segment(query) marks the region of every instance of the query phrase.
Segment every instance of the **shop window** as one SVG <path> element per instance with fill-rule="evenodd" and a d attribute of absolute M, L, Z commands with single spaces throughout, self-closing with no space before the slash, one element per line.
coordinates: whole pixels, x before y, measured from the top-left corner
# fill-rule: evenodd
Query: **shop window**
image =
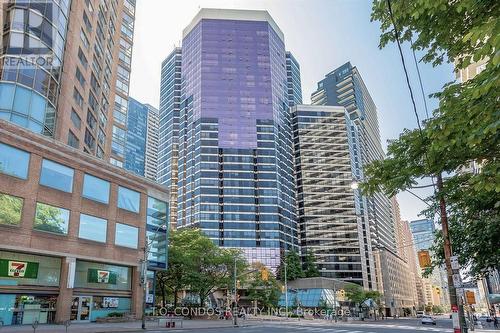
<path fill-rule="evenodd" d="M 66 192 L 72 193 L 74 171 L 73 169 L 52 161 L 43 159 L 42 166 L 40 178 L 40 184 L 46 186 Z"/>
<path fill-rule="evenodd" d="M 0 193 L 0 225 L 19 225 L 21 220 L 21 216 L 23 204 L 23 199 L 21 198 Z"/>
<path fill-rule="evenodd" d="M 27 179 L 28 173 L 30 154 L 24 151 L 2 143 L 0 143 L 0 173 L 2 173 L 17 177 L 23 179 Z"/>
<path fill-rule="evenodd" d="M 139 248 L 138 247 L 138 228 L 124 224 L 116 223 L 115 228 L 116 226 L 115 235 L 115 245 L 118 245 L 135 249 Z"/>
<path fill-rule="evenodd" d="M 93 216 L 88 215 L 84 214 L 80 214 L 79 238 L 87 239 L 98 242 L 104 243 L 106 242 L 107 224 L 107 220 Z"/>
<path fill-rule="evenodd" d="M 70 212 L 69 210 L 57 207 L 42 203 L 37 203 L 36 210 L 34 225 L 34 229 L 37 230 L 60 234 L 66 235 L 68 232 L 68 228 Z"/>
<path fill-rule="evenodd" d="M 88 288 L 97 289 L 120 290 L 131 290 L 131 268 L 124 266 L 119 266 L 100 263 L 77 260 L 75 275 L 75 288 Z"/>
<path fill-rule="evenodd" d="M 109 200 L 110 183 L 102 179 L 92 176 L 88 174 L 85 174 L 84 178 L 83 191 L 82 196 L 86 198 L 103 203 L 108 204 Z"/>
<path fill-rule="evenodd" d="M 118 191 L 118 207 L 126 210 L 138 213 L 139 212 L 140 204 L 140 193 L 129 189 L 124 187 L 119 186 Z"/>

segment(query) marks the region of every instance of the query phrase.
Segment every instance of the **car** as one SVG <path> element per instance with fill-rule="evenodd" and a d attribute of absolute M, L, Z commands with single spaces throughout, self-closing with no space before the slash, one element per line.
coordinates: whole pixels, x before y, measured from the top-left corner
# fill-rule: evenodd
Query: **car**
<path fill-rule="evenodd" d="M 421 322 L 423 325 L 426 324 L 436 325 L 436 322 L 434 318 L 430 316 L 428 316 L 424 315 L 426 316 L 422 316 Z"/>
<path fill-rule="evenodd" d="M 417 311 L 416 316 L 417 318 L 421 318 L 425 315 L 424 311 Z"/>

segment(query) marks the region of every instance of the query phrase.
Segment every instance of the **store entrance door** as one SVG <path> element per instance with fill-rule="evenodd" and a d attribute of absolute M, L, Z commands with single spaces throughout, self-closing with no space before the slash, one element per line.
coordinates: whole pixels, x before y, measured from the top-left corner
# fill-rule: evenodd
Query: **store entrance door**
<path fill-rule="evenodd" d="M 71 312 L 70 319 L 73 321 L 90 321 L 91 310 L 92 302 L 92 296 L 74 296 L 71 306 Z"/>

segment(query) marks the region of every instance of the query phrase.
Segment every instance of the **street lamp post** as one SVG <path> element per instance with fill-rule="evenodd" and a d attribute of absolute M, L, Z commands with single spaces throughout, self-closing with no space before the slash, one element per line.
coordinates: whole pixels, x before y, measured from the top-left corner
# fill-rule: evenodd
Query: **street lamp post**
<path fill-rule="evenodd" d="M 235 255 L 234 260 L 234 301 L 233 318 L 233 322 L 234 326 L 237 326 L 237 283 L 237 259 Z"/>

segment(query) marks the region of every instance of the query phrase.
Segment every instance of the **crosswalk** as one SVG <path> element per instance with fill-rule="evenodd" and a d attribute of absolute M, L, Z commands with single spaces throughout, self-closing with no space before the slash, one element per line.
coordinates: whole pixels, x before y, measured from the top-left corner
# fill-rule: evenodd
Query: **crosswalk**
<path fill-rule="evenodd" d="M 259 327 L 261 332 L 266 332 L 265 328 L 272 330 L 273 329 L 279 329 L 283 330 L 286 326 L 287 331 L 310 333 L 369 333 L 392 332 L 396 332 L 400 331 L 407 332 L 429 332 L 452 333 L 453 329 L 440 328 L 424 326 L 395 325 L 387 324 L 363 324 L 363 327 L 329 327 L 324 324 L 319 324 L 307 323 L 301 324 L 297 323 L 292 325 L 288 324 L 265 324 Z"/>

